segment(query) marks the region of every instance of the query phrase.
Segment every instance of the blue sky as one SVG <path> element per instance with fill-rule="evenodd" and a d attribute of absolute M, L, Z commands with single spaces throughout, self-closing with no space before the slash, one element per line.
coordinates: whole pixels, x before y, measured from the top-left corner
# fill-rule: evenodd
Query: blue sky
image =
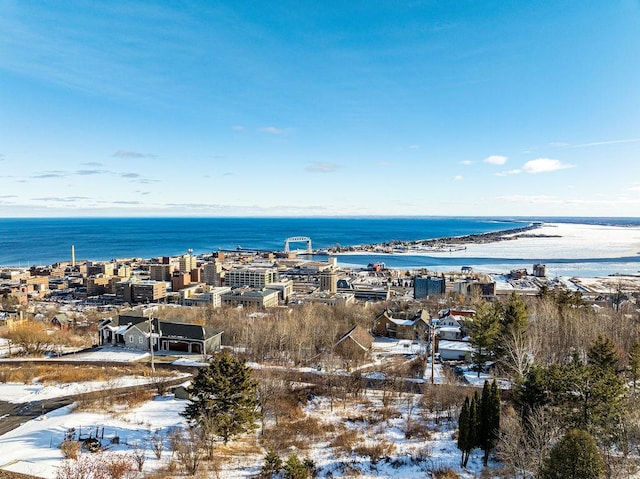
<path fill-rule="evenodd" d="M 640 6 L 639 0 L 577 1 L 303 1 L 133 1 L 113 2 L 0 0 L 0 216 L 326 216 L 330 215 L 639 216 L 640 206 Z"/>

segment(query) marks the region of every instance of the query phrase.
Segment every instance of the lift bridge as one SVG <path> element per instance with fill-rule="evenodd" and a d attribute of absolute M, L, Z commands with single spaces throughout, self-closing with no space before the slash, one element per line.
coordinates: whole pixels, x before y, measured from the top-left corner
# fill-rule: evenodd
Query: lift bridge
<path fill-rule="evenodd" d="M 285 240 L 284 247 L 284 252 L 287 253 L 293 252 L 290 249 L 290 243 L 295 243 L 306 242 L 306 250 L 297 250 L 299 251 L 303 251 L 308 254 L 312 254 L 312 243 L 311 238 L 303 236 L 293 236 L 295 237 L 290 237 Z"/>

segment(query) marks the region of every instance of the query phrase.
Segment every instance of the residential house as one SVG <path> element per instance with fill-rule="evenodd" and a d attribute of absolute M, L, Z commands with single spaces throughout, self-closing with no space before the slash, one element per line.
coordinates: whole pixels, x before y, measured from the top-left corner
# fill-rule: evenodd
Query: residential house
<path fill-rule="evenodd" d="M 422 309 L 416 313 L 410 313 L 392 312 L 386 309 L 376 317 L 372 331 L 375 335 L 391 337 L 399 339 L 424 339 L 428 337 L 430 329 L 430 319 L 428 311 Z"/>
<path fill-rule="evenodd" d="M 154 351 L 162 352 L 208 354 L 220 351 L 222 331 L 217 331 L 211 328 L 195 324 L 172 321 L 166 321 L 155 318 L 149 318 L 130 314 L 132 315 L 121 315 L 115 318 L 108 318 L 102 321 L 99 326 L 99 344 L 104 346 L 109 345 L 144 350 L 150 350 L 150 342 L 153 343 Z"/>
<path fill-rule="evenodd" d="M 334 352 L 339 356 L 346 359 L 356 360 L 363 359 L 367 357 L 374 341 L 373 336 L 364 328 L 362 326 L 356 325 L 338 340 L 334 346 Z"/>
<path fill-rule="evenodd" d="M 73 324 L 72 320 L 66 315 L 66 314 L 62 313 L 54 316 L 51 320 L 51 324 L 54 326 L 58 327 L 60 329 L 69 329 Z"/>

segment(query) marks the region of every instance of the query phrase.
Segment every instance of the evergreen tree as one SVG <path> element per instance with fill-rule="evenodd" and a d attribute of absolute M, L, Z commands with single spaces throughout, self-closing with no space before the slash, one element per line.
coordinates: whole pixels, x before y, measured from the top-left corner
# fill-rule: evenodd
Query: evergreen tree
<path fill-rule="evenodd" d="M 530 413 L 537 408 L 544 405 L 548 402 L 547 394 L 548 384 L 547 378 L 545 378 L 546 371 L 541 367 L 534 365 L 520 382 L 515 385 L 514 390 L 514 400 L 519 409 L 521 415 L 525 423 Z"/>
<path fill-rule="evenodd" d="M 635 394 L 637 380 L 640 378 L 640 340 L 636 340 L 632 345 L 629 352 L 629 370 L 631 377 L 633 386 L 633 390 Z"/>
<path fill-rule="evenodd" d="M 569 431 L 552 449 L 549 456 L 543 464 L 539 473 L 539 479 L 600 479 L 603 475 L 604 467 L 602 458 L 599 453 L 595 442 L 590 434 L 583 430 L 575 429 Z"/>
<path fill-rule="evenodd" d="M 514 347 L 518 344 L 522 344 L 524 340 L 524 336 L 529 326 L 529 322 L 526 304 L 520 295 L 513 292 L 510 296 L 505 306 L 499 309 L 499 317 L 500 329 L 494 349 L 495 359 L 508 364 L 510 360 L 508 353 L 510 347 Z"/>
<path fill-rule="evenodd" d="M 563 407 L 567 417 L 574 426 L 592 431 L 596 428 L 601 433 L 606 431 L 619 422 L 625 389 L 624 379 L 619 376 L 609 360 L 602 360 L 602 354 L 596 355 L 601 359 L 585 364 L 576 353 L 570 363 L 565 365 L 552 365 L 547 371 L 550 388 L 555 404 Z"/>
<path fill-rule="evenodd" d="M 589 365 L 614 373 L 617 371 L 618 363 L 618 356 L 614 342 L 608 337 L 599 335 L 595 341 L 589 346 L 587 354 Z"/>
<path fill-rule="evenodd" d="M 500 332 L 500 319 L 498 307 L 487 303 L 482 303 L 478 309 L 474 318 L 469 324 L 469 331 L 470 343 L 474 346 L 475 350 L 472 356 L 472 360 L 477 370 L 479 376 L 486 363 L 494 358 L 494 348 Z"/>
<path fill-rule="evenodd" d="M 461 466 L 466 467 L 470 451 L 472 448 L 472 443 L 470 435 L 471 434 L 470 413 L 470 402 L 468 397 L 466 397 L 462 407 L 458 422 L 458 433 L 457 446 L 461 453 Z"/>
<path fill-rule="evenodd" d="M 480 403 L 478 418 L 479 427 L 478 428 L 478 444 L 484 452 L 483 463 L 486 467 L 488 463 L 489 453 L 497 444 L 499 436 L 500 420 L 500 396 L 496 381 L 494 380 L 491 385 L 485 380 Z"/>
<path fill-rule="evenodd" d="M 212 451 L 211 441 L 217 437 L 222 439 L 225 444 L 236 435 L 255 430 L 257 426 L 256 422 L 259 418 L 257 392 L 257 383 L 252 377 L 249 367 L 243 361 L 225 353 L 214 357 L 207 367 L 200 368 L 189 389 L 192 398 L 182 414 L 186 418 L 199 427 L 201 437 L 209 446 Z"/>
<path fill-rule="evenodd" d="M 469 416 L 469 442 L 470 450 L 476 447 L 480 447 L 479 434 L 480 423 L 479 422 L 480 396 L 476 390 L 470 403 Z"/>
<path fill-rule="evenodd" d="M 269 450 L 265 456 L 263 465 L 260 476 L 261 478 L 268 479 L 273 477 L 280 472 L 283 466 L 283 462 L 279 455 L 273 450 Z"/>
<path fill-rule="evenodd" d="M 529 323 L 526 304 L 522 297 L 514 292 L 512 292 L 507 303 L 504 308 L 500 322 L 503 335 L 507 331 L 515 330 L 523 332 L 528 329 Z"/>
<path fill-rule="evenodd" d="M 312 463 L 306 460 L 301 462 L 296 454 L 291 454 L 285 464 L 284 468 L 285 472 L 285 479 L 307 479 L 311 475 L 312 471 Z"/>

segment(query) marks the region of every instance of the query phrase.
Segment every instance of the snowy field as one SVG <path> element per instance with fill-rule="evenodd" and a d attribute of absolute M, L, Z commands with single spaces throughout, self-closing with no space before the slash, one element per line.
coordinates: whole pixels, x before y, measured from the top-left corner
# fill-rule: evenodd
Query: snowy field
<path fill-rule="evenodd" d="M 73 412 L 73 405 L 61 408 L 37 419 L 28 422 L 16 429 L 0 437 L 0 469 L 34 475 L 45 478 L 55 478 L 57 469 L 64 459 L 59 446 L 69 429 L 74 428 L 78 431 L 84 430 L 87 435 L 92 431 L 104 429 L 105 442 L 117 435 L 120 439 L 120 444 L 110 444 L 109 453 L 125 453 L 131 451 L 133 444 L 146 444 L 154 433 L 159 430 L 165 438 L 170 428 L 182 424 L 183 419 L 180 415 L 187 401 L 177 400 L 172 397 L 159 397 L 154 400 L 116 415 L 104 412 Z M 153 471 L 163 464 L 163 460 L 158 461 L 149 449 L 145 466 L 145 471 Z M 167 458 L 169 453 L 165 451 Z"/>
<path fill-rule="evenodd" d="M 92 381 L 72 383 L 60 383 L 53 385 L 45 385 L 36 382 L 32 384 L 14 383 L 0 383 L 0 398 L 5 401 L 13 403 L 25 403 L 25 402 L 46 400 L 64 396 L 82 394 L 97 391 L 105 391 L 111 389 L 126 387 L 132 387 L 151 383 L 156 380 L 151 377 L 122 376 L 108 381 Z"/>
<path fill-rule="evenodd" d="M 304 421 L 316 421 L 320 428 L 330 432 L 312 437 L 300 437 L 305 445 L 282 456 L 295 452 L 299 457 L 313 459 L 317 469 L 317 478 L 405 478 L 426 477 L 427 471 L 435 468 L 455 470 L 461 479 L 479 478 L 482 470 L 480 451 L 473 454 L 466 469 L 459 468 L 459 454 L 454 436 L 455 422 L 440 416 L 438 423 L 421 413 L 417 407 L 419 396 L 407 394 L 394 398 L 391 405 L 383 406 L 383 400 L 380 392 L 369 391 L 364 398 L 344 403 L 336 401 L 332 408 L 327 398 L 316 398 L 303 407 Z M 27 423 L 0 438 L 0 469 L 29 474 L 45 478 L 55 478 L 57 469 L 64 461 L 59 445 L 72 427 L 86 435 L 97 430 L 109 450 L 103 454 L 130 454 L 134 447 L 149 448 L 145 454 L 144 472 L 153 472 L 166 464 L 171 455 L 168 438 L 174 428 L 184 426 L 184 420 L 180 415 L 188 401 L 165 396 L 118 413 L 74 411 L 72 406 L 65 407 Z M 265 451 L 256 445 L 254 436 L 229 445 L 220 467 L 220 477 L 241 479 L 255 477 L 262 465 Z M 162 436 L 166 441 L 162 459 L 156 459 L 149 445 L 153 434 Z M 423 436 L 407 438 L 408 424 L 421 424 Z M 335 444 L 340 437 L 348 437 L 354 447 Z M 370 454 L 378 445 L 386 451 L 379 459 Z M 115 444 L 110 440 L 116 435 L 120 444 Z M 246 451 L 236 456 L 228 451 Z"/>
<path fill-rule="evenodd" d="M 82 352 L 75 354 L 67 355 L 62 358 L 65 361 L 70 361 L 74 360 L 81 361 L 112 362 L 134 362 L 149 358 L 150 356 L 149 352 L 132 349 L 127 349 L 120 347 L 102 347 L 96 350 Z M 56 360 L 52 357 L 52 361 Z"/>

